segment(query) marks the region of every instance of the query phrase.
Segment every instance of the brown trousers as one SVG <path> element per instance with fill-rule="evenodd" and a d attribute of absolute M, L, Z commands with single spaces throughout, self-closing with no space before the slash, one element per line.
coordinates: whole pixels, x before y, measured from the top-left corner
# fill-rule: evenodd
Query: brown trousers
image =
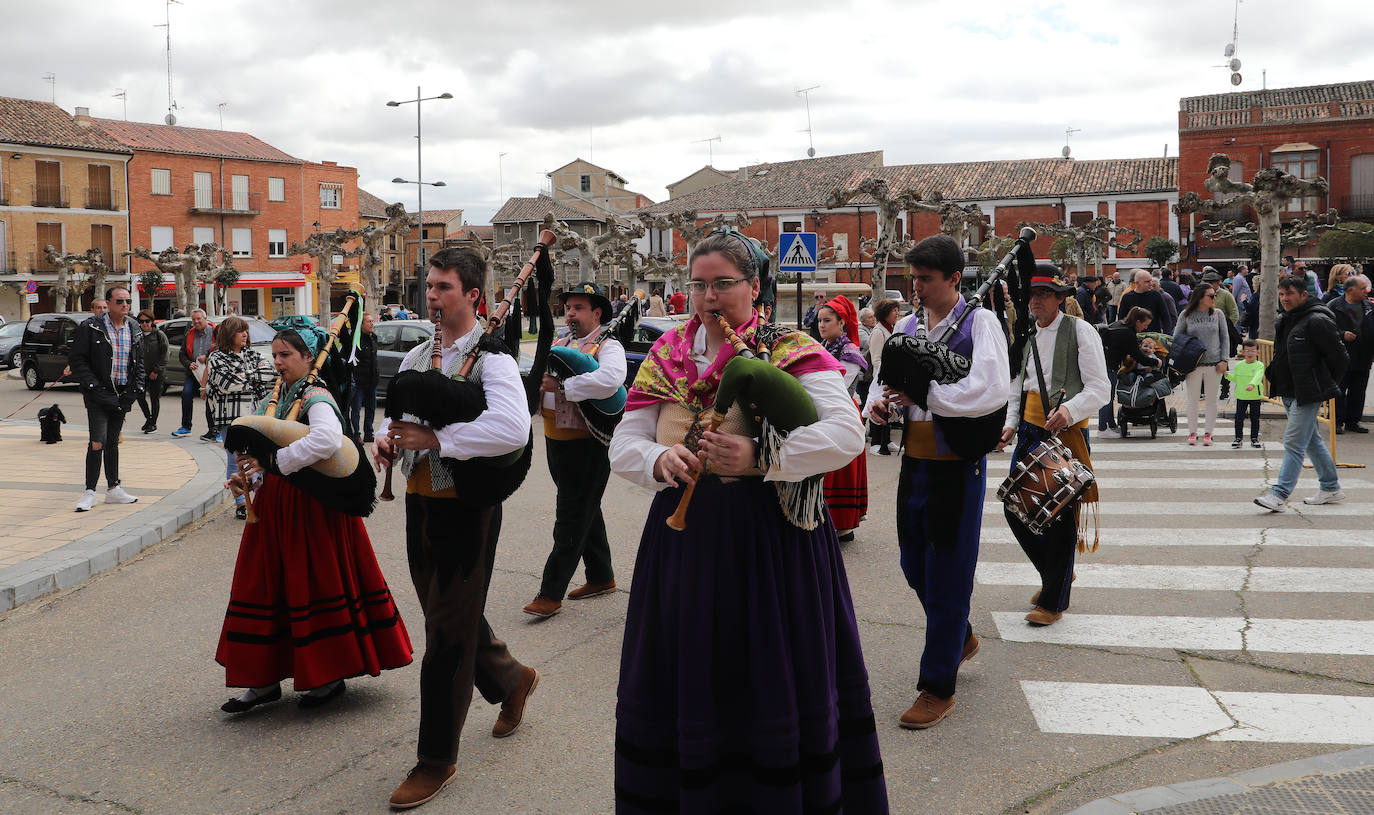
<path fill-rule="evenodd" d="M 420 722 L 417 755 L 422 762 L 443 765 L 456 763 L 460 735 L 472 700 L 474 685 L 488 703 L 499 704 L 519 685 L 524 667 L 493 633 L 483 614 L 503 515 L 500 505 L 478 509 L 461 506 L 457 500 L 408 493 L 406 531 L 408 559 L 412 578 L 424 613 L 426 645 L 421 667 Z"/>

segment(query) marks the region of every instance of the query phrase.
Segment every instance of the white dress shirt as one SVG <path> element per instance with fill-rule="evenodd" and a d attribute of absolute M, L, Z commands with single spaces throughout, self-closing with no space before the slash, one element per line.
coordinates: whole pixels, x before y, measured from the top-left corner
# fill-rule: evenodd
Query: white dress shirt
<path fill-rule="evenodd" d="M 307 411 L 309 432 L 306 436 L 280 449 L 276 456 L 277 468 L 285 476 L 332 456 L 339 450 L 343 437 L 342 426 L 332 406 L 324 402 L 316 402 Z"/>
<path fill-rule="evenodd" d="M 462 460 L 478 457 L 500 456 L 523 447 L 529 440 L 530 422 L 524 389 L 517 364 L 512 355 L 489 353 L 482 358 L 481 381 L 488 407 L 472 422 L 458 422 L 433 430 L 440 444 L 439 452 L 442 457 Z M 479 323 L 468 333 L 443 349 L 442 368 L 447 371 L 459 357 L 459 352 L 482 328 Z M 409 370 L 421 354 L 429 355 L 429 345 L 421 343 L 407 354 L 398 370 Z M 391 419 L 385 418 L 377 431 L 377 435 L 386 435 Z M 406 420 L 426 424 L 416 417 L 407 415 Z"/>
<path fill-rule="evenodd" d="M 977 417 L 992 413 L 1006 403 L 1010 390 L 1010 381 L 1007 342 L 996 316 L 989 309 L 977 308 L 971 316 L 973 348 L 970 370 L 967 376 L 957 382 L 946 384 L 932 382 L 927 397 L 928 411 L 915 406 L 904 409 L 892 408 L 911 421 L 931 421 L 932 412 L 947 417 Z M 937 325 L 928 329 L 928 337 L 940 337 L 959 309 L 957 304 Z M 884 397 L 876 379 L 864 408 L 864 415 L 869 417 L 872 406 Z M 914 333 L 916 316 L 914 312 L 895 326 L 894 333 Z"/>
<path fill-rule="evenodd" d="M 1107 378 L 1104 347 L 1098 331 L 1084 320 L 1074 320 L 1078 349 L 1078 366 L 1084 389 L 1077 395 L 1063 403 L 1070 413 L 1070 426 L 1096 413 L 1109 400 L 1110 386 Z M 1041 358 L 1046 388 L 1052 380 L 1054 353 L 1059 329 L 1065 315 L 1061 311 L 1048 326 L 1042 327 L 1037 324 L 1034 339 Z M 1020 398 L 1023 390 L 1034 394 L 1039 392 L 1034 359 L 1028 357 L 1025 369 L 1013 382 L 1006 423 L 1006 428 L 1016 428 L 1020 422 Z M 1055 407 L 1051 394 L 1051 408 Z M 1027 398 L 1040 398 L 1033 395 Z"/>
<path fill-rule="evenodd" d="M 782 447 L 778 463 L 763 476 L 766 481 L 800 481 L 810 476 L 829 472 L 845 466 L 864 450 L 864 431 L 851 398 L 839 373 L 833 370 L 802 375 L 797 379 L 813 400 L 818 416 L 816 423 L 792 430 Z M 614 473 L 634 483 L 652 490 L 659 490 L 672 485 L 655 479 L 654 466 L 658 459 L 670 447 L 657 443 L 657 427 L 661 403 L 636 410 L 626 411 L 613 436 L 609 450 L 611 468 Z M 694 338 L 692 359 L 699 371 L 704 371 L 712 361 L 705 356 L 705 330 L 699 330 Z"/>
<path fill-rule="evenodd" d="M 563 379 L 562 386 L 565 399 L 570 402 L 580 402 L 590 399 L 602 399 L 613 395 L 624 383 L 627 371 L 627 364 L 623 346 L 617 340 L 608 337 L 599 346 L 596 358 L 599 365 L 597 370 Z M 543 396 L 543 407 L 550 410 L 555 410 L 555 394 L 546 392 Z"/>

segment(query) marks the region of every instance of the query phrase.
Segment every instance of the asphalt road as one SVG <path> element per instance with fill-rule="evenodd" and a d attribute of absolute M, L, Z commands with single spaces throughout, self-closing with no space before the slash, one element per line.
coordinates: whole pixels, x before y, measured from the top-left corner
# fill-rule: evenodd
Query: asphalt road
<path fill-rule="evenodd" d="M 1068 621 L 1092 619 L 1078 644 L 1029 641 L 1020 619 L 1033 586 L 1016 584 L 1021 555 L 999 514 L 987 514 L 973 620 L 983 650 L 961 673 L 956 710 L 937 728 L 919 733 L 898 729 L 895 719 L 912 701 L 923 635 L 923 614 L 898 569 L 894 525 L 897 458 L 869 456 L 870 515 L 845 553 L 871 679 L 892 809 L 895 813 L 1058 813 L 1114 792 L 1220 775 L 1349 747 L 1277 728 L 1277 741 L 1222 741 L 1247 736 L 1245 714 L 1235 707 L 1230 725 L 1192 733 L 1188 711 L 1161 700 L 1137 718 L 1160 713 L 1172 735 L 1132 735 L 1102 714 L 1153 699 L 1148 688 L 1187 689 L 1207 695 L 1264 693 L 1269 701 L 1374 698 L 1374 656 L 1345 649 L 1336 627 L 1374 617 L 1374 593 L 1356 587 L 1325 593 L 1266 590 L 1264 569 L 1322 567 L 1358 575 L 1371 567 L 1374 488 L 1358 485 L 1340 515 L 1310 509 L 1269 517 L 1245 508 L 1264 476 L 1278 466 L 1275 451 L 1190 450 L 1172 438 L 1098 443 L 1104 487 L 1102 551 L 1083 560 Z M 379 812 L 413 762 L 419 664 L 352 682 L 339 704 L 307 714 L 288 700 L 233 719 L 217 710 L 229 693 L 213 657 L 242 525 L 224 512 L 81 586 L 0 615 L 0 813 L 238 813 Z M 622 592 L 566 606 L 563 615 L 537 622 L 519 611 L 536 593 L 552 522 L 553 491 L 539 444 L 531 476 L 507 507 L 487 616 L 518 657 L 544 674 L 520 733 L 501 741 L 488 736 L 498 709 L 477 700 L 461 747 L 459 779 L 424 811 L 503 813 L 611 813 L 615 694 L 623 619 L 648 493 L 614 479 L 604 506 Z M 1113 641 L 1119 618 L 1155 615 L 1243 620 L 1256 637 L 1266 619 L 1311 620 L 1301 650 L 1267 651 L 1257 637 L 1237 648 Z M 422 648 L 422 622 L 405 564 L 402 506 L 385 504 L 367 521 L 374 545 L 418 649 Z M 0 417 L 29 396 L 20 382 L 0 381 Z M 1374 463 L 1374 443 L 1359 437 L 1342 448 L 1342 459 Z M 1071 692 L 1089 684 L 1128 689 L 1094 703 Z M 40 402 L 79 405 L 74 388 L 58 388 Z M 1216 567 L 1241 568 L 1243 582 L 1228 587 Z M 993 459 L 990 493 L 1007 464 Z M 166 398 L 163 415 L 176 416 L 176 397 Z M 1112 571 L 1129 565 L 1162 567 L 1142 572 Z M 1044 700 L 1081 699 L 1057 709 Z M 1374 476 L 1348 469 L 1351 483 Z M 1265 437 L 1275 439 L 1282 424 L 1271 422 Z"/>

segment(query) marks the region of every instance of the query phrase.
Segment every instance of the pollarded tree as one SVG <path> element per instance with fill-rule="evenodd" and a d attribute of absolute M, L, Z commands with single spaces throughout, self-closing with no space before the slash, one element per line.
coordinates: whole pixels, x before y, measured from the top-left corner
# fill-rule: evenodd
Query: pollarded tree
<path fill-rule="evenodd" d="M 1178 243 L 1166 237 L 1160 236 L 1155 236 L 1146 241 L 1144 249 L 1146 256 L 1155 267 L 1162 267 L 1168 264 L 1178 253 L 1180 248 Z"/>
<path fill-rule="evenodd" d="M 358 230 L 346 230 L 341 227 L 331 232 L 316 232 L 309 235 L 304 243 L 293 242 L 288 251 L 291 256 L 308 255 L 313 258 L 317 284 L 317 318 L 320 325 L 325 326 L 330 323 L 331 313 L 330 293 L 332 284 L 339 276 L 333 265 L 335 257 L 356 257 L 367 252 L 365 247 L 360 246 L 350 250 L 344 248 L 344 244 L 348 243 L 359 237 Z"/>

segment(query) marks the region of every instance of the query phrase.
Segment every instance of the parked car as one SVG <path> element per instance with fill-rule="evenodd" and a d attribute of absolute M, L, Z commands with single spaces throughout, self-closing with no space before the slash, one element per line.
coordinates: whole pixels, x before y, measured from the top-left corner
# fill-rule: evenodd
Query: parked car
<path fill-rule="evenodd" d="M 430 339 L 434 332 L 434 323 L 427 320 L 392 320 L 390 321 L 377 321 L 374 325 L 374 334 L 377 346 L 378 364 L 378 376 L 377 397 L 379 401 L 384 401 L 387 388 L 391 379 L 395 376 L 407 352 L 416 346 Z"/>
<path fill-rule="evenodd" d="M 19 368 L 22 354 L 20 347 L 25 329 L 25 323 L 14 322 L 0 325 L 0 366 L 8 368 Z"/>
<path fill-rule="evenodd" d="M 186 337 L 192 322 L 191 318 L 173 318 L 157 324 L 169 339 L 168 357 L 163 379 L 163 394 L 174 388 L 180 389 L 186 378 L 186 370 L 181 363 L 179 351 L 184 345 Z M 271 343 L 277 332 L 270 324 L 258 317 L 243 317 L 249 328 L 250 345 L 260 354 L 263 360 L 262 370 L 270 371 L 275 378 L 275 370 L 272 365 Z"/>
<path fill-rule="evenodd" d="M 75 382 L 70 376 L 64 377 L 63 372 L 67 369 L 69 348 L 79 322 L 89 317 L 87 313 L 52 313 L 32 316 L 25 325 L 20 347 L 22 371 L 26 386 L 32 390 L 39 390 L 50 382 Z"/>

